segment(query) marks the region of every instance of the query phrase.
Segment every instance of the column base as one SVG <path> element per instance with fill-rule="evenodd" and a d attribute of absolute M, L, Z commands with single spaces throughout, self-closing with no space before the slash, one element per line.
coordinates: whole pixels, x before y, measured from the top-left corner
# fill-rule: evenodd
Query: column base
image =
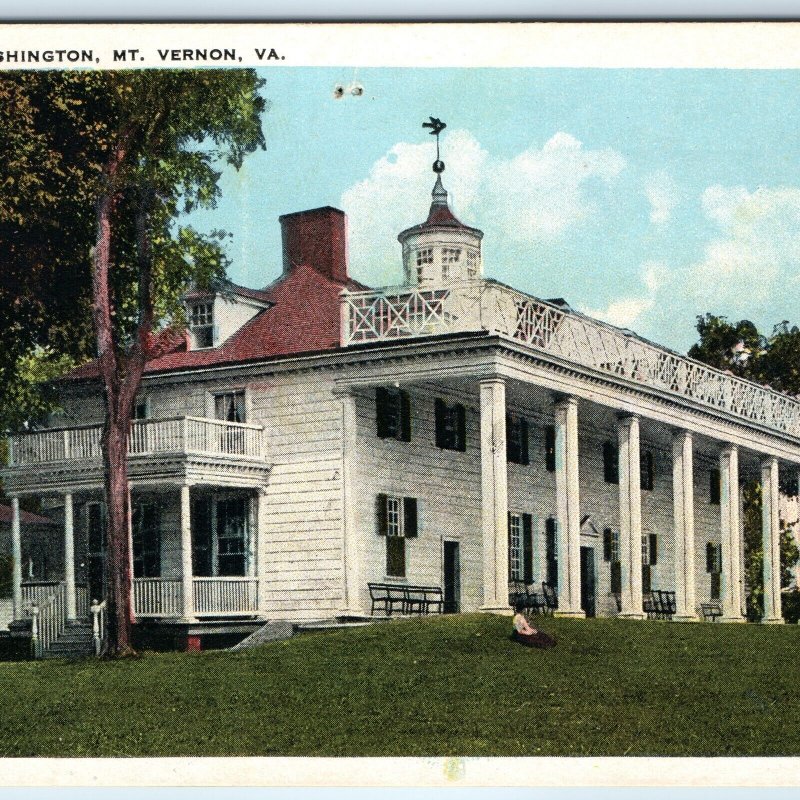
<path fill-rule="evenodd" d="M 501 606 L 500 604 L 496 606 L 482 606 L 479 608 L 479 612 L 497 614 L 505 616 L 514 616 L 514 610 L 508 605 Z"/>
<path fill-rule="evenodd" d="M 778 625 L 785 624 L 785 620 L 781 617 L 775 618 L 774 616 L 770 618 L 761 618 L 761 624 L 774 625 Z"/>
<path fill-rule="evenodd" d="M 621 612 L 616 615 L 616 619 L 633 620 L 638 621 L 646 619 L 646 614 L 642 612 Z"/>
<path fill-rule="evenodd" d="M 673 615 L 671 619 L 672 622 L 691 623 L 698 623 L 701 621 L 699 617 L 695 615 L 690 615 Z"/>
<path fill-rule="evenodd" d="M 342 617 L 348 617 L 367 618 L 371 616 L 363 608 L 357 607 L 342 607 L 337 612 L 337 616 Z"/>
<path fill-rule="evenodd" d="M 585 619 L 586 615 L 585 611 L 581 609 L 575 610 L 559 610 L 557 609 L 553 611 L 553 616 L 559 618 Z"/>
<path fill-rule="evenodd" d="M 743 624 L 747 622 L 746 618 L 742 616 L 722 616 L 718 618 L 717 622 L 728 623 L 738 623 Z"/>

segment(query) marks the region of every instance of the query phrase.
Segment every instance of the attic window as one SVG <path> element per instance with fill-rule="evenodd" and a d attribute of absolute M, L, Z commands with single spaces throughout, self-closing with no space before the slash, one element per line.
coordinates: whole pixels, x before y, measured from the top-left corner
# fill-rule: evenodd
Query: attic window
<path fill-rule="evenodd" d="M 190 316 L 190 328 L 193 334 L 195 341 L 195 347 L 200 348 L 209 348 L 214 346 L 213 337 L 213 303 L 200 303 L 192 306 Z"/>

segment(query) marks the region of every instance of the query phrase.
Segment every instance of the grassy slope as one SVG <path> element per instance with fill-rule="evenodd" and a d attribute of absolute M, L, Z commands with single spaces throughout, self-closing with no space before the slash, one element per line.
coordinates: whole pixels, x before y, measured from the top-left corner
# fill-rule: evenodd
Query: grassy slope
<path fill-rule="evenodd" d="M 0 663 L 0 756 L 317 755 L 800 755 L 800 695 L 797 684 L 798 627 L 626 623 L 613 620 L 542 620 L 543 627 L 559 639 L 553 651 L 529 650 L 509 641 L 510 620 L 492 616 L 470 615 L 398 621 L 366 628 L 306 635 L 246 652 L 151 655 L 123 662 Z"/>

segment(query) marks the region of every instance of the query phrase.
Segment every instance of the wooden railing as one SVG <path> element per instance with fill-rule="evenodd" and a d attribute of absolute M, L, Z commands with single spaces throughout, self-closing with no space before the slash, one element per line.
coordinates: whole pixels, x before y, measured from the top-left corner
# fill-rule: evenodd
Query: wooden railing
<path fill-rule="evenodd" d="M 137 617 L 179 617 L 183 614 L 182 597 L 182 583 L 180 579 L 153 578 L 134 578 L 133 583 L 134 610 Z"/>
<path fill-rule="evenodd" d="M 485 331 L 512 339 L 566 361 L 689 399 L 699 404 L 737 416 L 800 439 L 800 402 L 792 397 L 721 371 L 652 344 L 626 331 L 519 292 L 492 281 L 481 280 L 447 284 L 435 287 L 413 286 L 362 292 L 343 292 L 341 296 L 341 339 L 343 345 L 396 341 L 441 334 Z"/>
<path fill-rule="evenodd" d="M 177 417 L 157 420 L 137 420 L 132 425 L 129 440 L 129 457 L 168 453 L 211 455 L 260 459 L 264 457 L 263 430 L 262 426 L 195 417 Z M 44 430 L 10 437 L 8 466 L 21 466 L 74 460 L 101 459 L 100 440 L 103 426 Z"/>
<path fill-rule="evenodd" d="M 105 600 L 99 603 L 93 599 L 90 609 L 92 624 L 92 635 L 93 647 L 95 656 L 99 657 L 104 652 L 107 640 L 107 601 Z"/>
<path fill-rule="evenodd" d="M 193 581 L 194 591 L 194 614 L 199 615 L 234 614 L 255 614 L 258 610 L 258 579 L 254 577 L 195 577 Z"/>
<path fill-rule="evenodd" d="M 34 658 L 41 658 L 53 642 L 55 642 L 64 630 L 66 621 L 66 589 L 64 584 L 57 584 L 52 587 L 50 594 L 36 602 L 31 607 L 32 624 L 31 629 L 31 641 Z"/>

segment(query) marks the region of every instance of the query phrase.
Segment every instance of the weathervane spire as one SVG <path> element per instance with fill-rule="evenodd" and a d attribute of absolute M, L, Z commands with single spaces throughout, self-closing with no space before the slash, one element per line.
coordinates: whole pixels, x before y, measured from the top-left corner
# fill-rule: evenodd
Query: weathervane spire
<path fill-rule="evenodd" d="M 430 128 L 430 134 L 436 136 L 436 159 L 433 164 L 432 169 L 438 175 L 442 173 L 445 169 L 445 164 L 440 158 L 440 133 L 446 128 L 446 124 L 439 119 L 431 116 L 429 119 L 431 121 L 422 123 L 422 128 Z"/>

